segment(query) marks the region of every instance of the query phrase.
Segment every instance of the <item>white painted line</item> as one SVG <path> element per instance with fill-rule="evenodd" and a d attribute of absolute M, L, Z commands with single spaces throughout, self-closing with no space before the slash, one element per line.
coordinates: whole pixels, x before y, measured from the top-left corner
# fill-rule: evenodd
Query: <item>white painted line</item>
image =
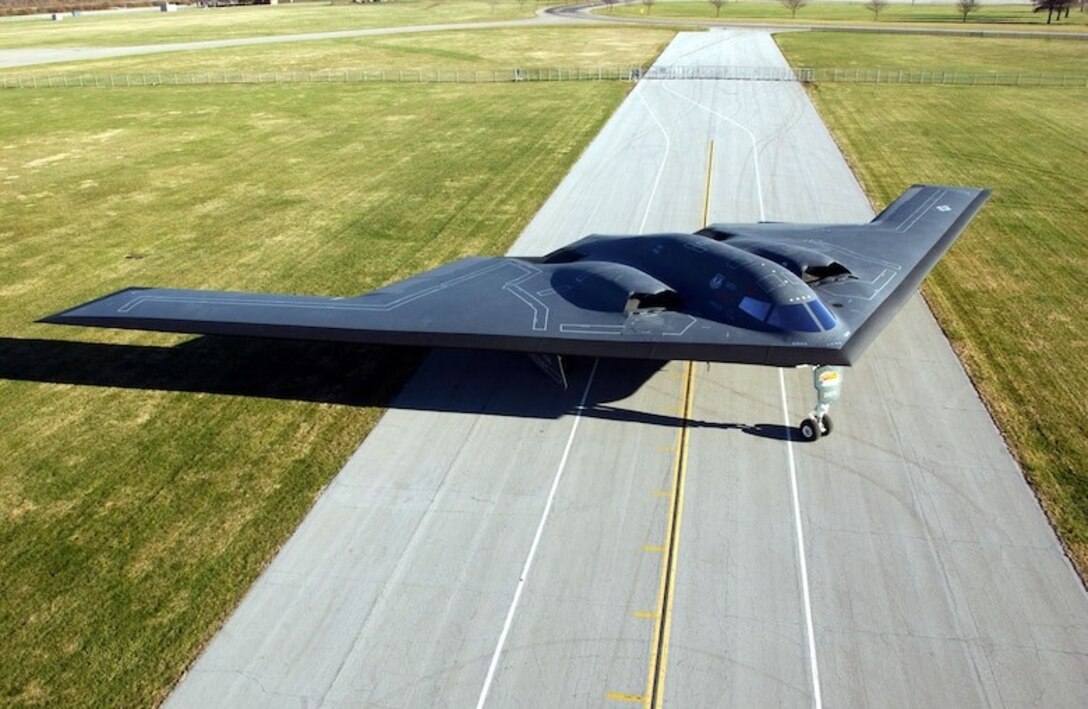
<path fill-rule="evenodd" d="M 558 486 L 565 470 L 575 437 L 597 369 L 599 360 L 595 360 L 582 395 L 569 436 L 550 489 L 544 509 L 532 542 L 501 632 L 491 660 L 477 704 L 477 709 L 481 709 L 485 704 L 519 601 L 554 501 Z"/>
<path fill-rule="evenodd" d="M 806 559 L 806 552 L 799 503 L 799 496 L 792 436 L 790 434 L 790 422 L 783 369 L 778 369 L 784 420 L 787 432 L 787 451 L 791 482 L 793 511 L 797 542 L 799 566 L 808 645 L 808 651 L 813 690 L 813 704 L 816 709 L 822 709 L 822 700 L 816 651 Z"/>
<path fill-rule="evenodd" d="M 749 128 L 735 120 L 716 111 L 694 100 L 663 85 L 664 90 L 706 111 L 712 115 L 739 128 L 748 135 L 752 146 L 752 156 L 755 175 L 755 183 L 760 216 L 760 221 L 766 221 L 766 217 L 759 164 L 758 153 L 758 143 L 755 135 Z"/>

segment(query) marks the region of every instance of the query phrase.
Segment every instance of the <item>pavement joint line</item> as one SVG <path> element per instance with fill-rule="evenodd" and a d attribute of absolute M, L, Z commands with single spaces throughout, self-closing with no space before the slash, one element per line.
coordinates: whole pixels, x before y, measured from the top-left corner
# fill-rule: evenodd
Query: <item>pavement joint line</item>
<path fill-rule="evenodd" d="M 667 539 L 662 562 L 657 612 L 658 621 L 655 625 L 644 705 L 651 708 L 662 706 L 664 692 L 675 585 L 682 520 L 684 491 L 688 453 L 695 371 L 692 362 L 684 362 L 684 378 L 680 408 L 680 423 L 675 463 L 673 467 L 673 494 L 670 503 L 667 524 Z"/>
<path fill-rule="evenodd" d="M 485 704 L 506 640 L 541 538 L 552 507 L 559 483 L 565 470 L 577 431 L 585 410 L 588 397 L 600 360 L 595 359 L 575 414 L 574 421 L 548 495 L 543 511 L 516 587 L 512 601 L 507 613 L 504 624 L 490 662 L 477 703 L 477 709 L 481 709 Z"/>
<path fill-rule="evenodd" d="M 643 91 L 639 91 L 639 98 L 665 139 L 665 154 L 662 159 L 649 196 L 646 203 L 646 207 L 639 227 L 638 234 L 644 233 L 647 221 L 650 214 L 650 210 L 652 206 L 666 166 L 671 148 L 671 141 L 668 132 L 643 95 Z M 636 87 L 636 91 L 644 85 L 640 82 Z"/>
<path fill-rule="evenodd" d="M 787 455 L 790 477 L 793 514 L 796 533 L 797 551 L 806 628 L 810 673 L 813 695 L 813 706 L 817 709 L 822 709 L 822 699 L 814 632 L 803 529 L 800 508 L 795 456 L 793 450 L 793 438 L 791 432 L 784 374 L 780 367 L 779 379 L 784 421 L 787 433 Z"/>
<path fill-rule="evenodd" d="M 755 135 L 747 126 L 692 99 L 663 85 L 662 89 L 666 92 L 686 101 L 704 110 L 723 121 L 727 122 L 738 128 L 747 134 L 750 140 L 752 148 L 752 159 L 755 175 L 755 184 L 760 215 L 759 221 L 766 221 L 766 217 L 761 175 L 759 165 L 759 146 Z"/>

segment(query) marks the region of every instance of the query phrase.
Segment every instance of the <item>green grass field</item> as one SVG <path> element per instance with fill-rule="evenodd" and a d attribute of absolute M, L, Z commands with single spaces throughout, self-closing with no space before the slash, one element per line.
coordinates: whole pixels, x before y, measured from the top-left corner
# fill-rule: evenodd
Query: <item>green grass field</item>
<path fill-rule="evenodd" d="M 914 4 L 896 2 L 887 6 L 879 15 L 879 25 L 943 25 L 949 23 L 949 28 L 1026 29 L 1056 31 L 1085 31 L 1088 27 L 1088 14 L 1074 10 L 1068 18 L 1047 26 L 1046 15 L 1033 13 L 1031 4 L 985 5 L 971 15 L 965 26 L 952 4 Z M 792 23 L 874 24 L 873 14 L 860 2 L 813 2 L 799 9 L 794 20 L 789 11 L 780 2 L 755 0 L 738 1 L 724 3 L 717 18 L 724 21 Z M 604 9 L 595 11 L 604 15 L 715 19 L 716 8 L 706 0 L 657 0 L 649 10 L 641 3 L 615 6 L 612 10 Z"/>
<path fill-rule="evenodd" d="M 543 67 L 619 67 L 642 64 L 658 54 L 671 39 L 673 32 L 665 29 L 633 27 L 542 27 L 440 32 L 412 35 L 400 35 L 267 45 L 137 56 L 119 59 L 50 64 L 0 71 L 0 75 L 32 75 L 163 72 L 203 74 L 216 72 L 305 71 L 368 69 L 411 70 L 415 69 L 480 70 Z"/>
<path fill-rule="evenodd" d="M 188 338 L 161 334 L 81 330 L 34 324 L 35 318 L 131 284 L 352 295 L 465 254 L 501 254 L 542 203 L 630 86 L 614 82 L 479 86 L 286 86 L 6 92 L 0 113 L 0 455 L 0 632 L 4 638 L 0 677 L 0 703 L 143 706 L 161 699 L 368 431 L 420 355 L 409 350 Z"/>
<path fill-rule="evenodd" d="M 184 8 L 176 13 L 91 13 L 57 22 L 36 18 L 0 18 L 0 49 L 36 47 L 83 46 L 109 46 L 147 44 L 400 26 L 509 19 L 532 16 L 537 6 L 535 1 L 497 0 L 493 3 L 486 0 L 396 0 L 392 2 L 334 5 L 326 3 L 307 3 L 206 9 Z"/>
<path fill-rule="evenodd" d="M 776 34 L 776 40 L 794 66 L 825 68 L 876 68 L 920 70 L 956 70 L 962 72 L 1023 72 L 1088 73 L 1088 43 L 1060 39 L 974 38 L 864 34 L 851 33 L 835 36 L 815 31 Z"/>
<path fill-rule="evenodd" d="M 1084 437 L 1088 411 L 1088 340 L 1082 328 L 1088 320 L 1088 303 L 1081 292 L 1088 277 L 1088 246 L 1083 229 L 1088 220 L 1088 187 L 1084 180 L 1088 146 L 1077 126 L 1088 110 L 1088 89 L 821 84 L 812 88 L 812 97 L 875 204 L 884 204 L 912 181 L 992 186 L 995 194 L 925 284 L 924 293 L 1006 437 L 1083 576 L 1088 577 L 1088 440 Z M 813 56 L 814 47 L 832 64 L 849 61 L 860 50 L 882 60 L 874 47 L 857 48 L 868 38 L 812 35 L 779 36 L 779 42 L 790 59 Z M 979 51 L 978 39 L 941 40 L 950 53 Z M 894 66 L 912 46 L 891 44 L 881 63 Z M 1008 57 L 1014 71 L 1030 46 Z"/>
<path fill-rule="evenodd" d="M 5 91 L 0 107 L 0 509 L 1 704 L 149 704 L 161 699 L 366 433 L 421 355 L 409 350 L 194 338 L 151 333 L 80 330 L 33 324 L 43 315 L 130 284 L 350 295 L 468 253 L 500 253 L 513 239 L 623 97 L 623 83 L 565 83 L 522 85 L 312 85 Z M 1088 569 L 1088 483 L 1084 470 L 1088 343 L 1079 329 L 1088 309 L 1077 292 L 1087 276 L 1085 143 L 1077 130 L 1088 106 L 1087 90 L 828 84 L 811 92 L 876 204 L 886 202 L 913 180 L 993 185 L 996 194 L 927 284 L 927 296 L 992 409 L 1083 572 Z M 638 64 L 652 57 L 669 36 L 666 30 L 540 29 L 375 38 L 133 58 L 92 64 L 101 73 L 152 70 L 192 71 L 295 68 L 425 67 L 506 68 L 514 58 L 553 65 L 586 64 L 607 56 Z M 1079 43 L 909 38 L 797 33 L 778 38 L 791 60 L 807 66 L 902 66 L 905 61 L 1008 70 L 1084 70 Z M 44 23 L 34 39 L 0 21 L 0 46 L 128 43 L 348 28 L 374 6 L 279 8 L 229 9 L 252 14 L 236 24 L 175 24 L 189 15 L 105 18 L 99 31 Z M 475 4 L 482 20 L 523 6 L 466 2 L 429 9 L 420 2 L 380 5 L 403 15 L 380 23 L 451 21 Z"/>

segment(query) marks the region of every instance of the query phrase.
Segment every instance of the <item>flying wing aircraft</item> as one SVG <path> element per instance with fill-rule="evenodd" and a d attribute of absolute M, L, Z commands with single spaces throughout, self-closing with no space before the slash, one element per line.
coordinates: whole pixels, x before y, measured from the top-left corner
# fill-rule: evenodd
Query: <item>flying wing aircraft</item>
<path fill-rule="evenodd" d="M 325 297 L 149 288 L 129 288 L 42 319 L 48 323 L 217 335 L 234 335 L 403 345 L 524 351 L 536 355 L 680 359 L 778 366 L 818 365 L 816 387 L 838 382 L 842 372 L 826 367 L 852 365 L 904 303 L 990 195 L 989 189 L 914 185 L 869 223 L 838 225 L 764 223 L 711 225 L 695 233 L 667 233 L 638 236 L 588 236 L 543 257 L 477 257 L 460 260 L 357 297 Z M 826 397 L 821 396 L 815 411 L 801 425 L 802 436 L 810 440 L 830 431 Z"/>

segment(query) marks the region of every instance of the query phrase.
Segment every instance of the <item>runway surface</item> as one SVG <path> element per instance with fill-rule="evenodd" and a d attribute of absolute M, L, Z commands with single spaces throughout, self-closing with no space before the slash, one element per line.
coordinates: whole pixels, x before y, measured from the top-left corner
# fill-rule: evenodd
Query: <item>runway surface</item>
<path fill-rule="evenodd" d="M 567 392 L 556 387 L 517 355 L 457 352 L 432 355 L 171 696 L 171 706 L 606 706 L 654 702 L 677 706 L 1084 706 L 1088 701 L 1088 598 L 988 415 L 924 304 L 916 297 L 845 379 L 845 401 L 832 410 L 836 432 L 813 445 L 792 441 L 789 432 L 814 403 L 810 371 L 676 362 L 660 367 L 613 361 L 577 363 Z M 591 232 L 694 230 L 708 221 L 865 221 L 873 212 L 799 84 L 789 82 L 645 80 L 637 86 L 517 242 L 511 254 L 539 254 Z M 770 36 L 762 32 L 717 31 L 677 36 L 659 63 L 785 66 Z"/>

